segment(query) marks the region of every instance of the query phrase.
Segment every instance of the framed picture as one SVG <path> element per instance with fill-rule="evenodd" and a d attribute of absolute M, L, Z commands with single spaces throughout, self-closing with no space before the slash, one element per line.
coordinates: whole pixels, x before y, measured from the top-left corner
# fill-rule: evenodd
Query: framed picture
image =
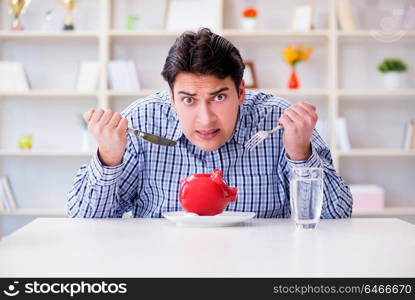
<path fill-rule="evenodd" d="M 214 31 L 218 28 L 219 16 L 218 0 L 166 0 L 166 3 L 164 19 L 164 30 L 176 31 L 195 30 L 201 27 L 206 27 Z"/>
<path fill-rule="evenodd" d="M 312 21 L 313 19 L 313 4 L 311 3 L 304 3 L 302 4 L 297 4 L 294 9 L 293 15 L 293 19 L 292 24 L 293 30 L 306 31 L 313 29 Z"/>
<path fill-rule="evenodd" d="M 245 87 L 248 88 L 258 88 L 255 71 L 253 62 L 251 61 L 244 61 L 245 67 L 244 73 L 243 75 L 243 79 L 245 82 Z"/>

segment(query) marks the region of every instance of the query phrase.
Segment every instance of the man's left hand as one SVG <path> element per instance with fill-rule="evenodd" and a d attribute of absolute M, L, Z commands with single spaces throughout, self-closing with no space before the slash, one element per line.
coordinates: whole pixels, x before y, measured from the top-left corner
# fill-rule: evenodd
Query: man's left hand
<path fill-rule="evenodd" d="M 311 139 L 312 133 L 318 119 L 315 106 L 307 102 L 303 101 L 288 107 L 280 118 L 279 123 L 284 127 L 283 143 L 289 159 L 296 161 L 307 160 L 311 155 Z"/>

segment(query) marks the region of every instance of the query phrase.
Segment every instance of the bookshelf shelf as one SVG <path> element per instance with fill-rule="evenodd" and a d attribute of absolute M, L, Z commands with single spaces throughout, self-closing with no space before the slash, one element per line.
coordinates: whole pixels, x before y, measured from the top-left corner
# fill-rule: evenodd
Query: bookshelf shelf
<path fill-rule="evenodd" d="M 359 211 L 353 212 L 353 216 L 398 216 L 411 215 L 415 215 L 415 206 L 410 206 L 408 207 L 387 207 L 381 210 L 363 211 Z"/>
<path fill-rule="evenodd" d="M 2 30 L 4 31 L 0 31 L 0 38 L 3 39 L 76 39 L 80 38 L 93 39 L 98 39 L 100 36 L 100 34 L 96 32 L 90 32 L 86 31 L 84 32 L 80 31 L 76 32 L 51 32 L 21 31 L 23 32 L 6 31 Z"/>
<path fill-rule="evenodd" d="M 338 95 L 340 96 L 355 97 L 376 97 L 389 98 L 394 101 L 394 97 L 396 97 L 415 96 L 415 89 L 407 89 L 389 90 L 385 89 L 381 90 L 365 89 L 345 89 L 341 90 L 338 90 Z"/>
<path fill-rule="evenodd" d="M 140 30 L 132 31 L 116 30 L 112 30 L 108 33 L 110 37 L 132 37 L 136 38 L 145 37 L 150 37 L 154 38 L 159 37 L 170 37 L 174 38 L 178 36 L 180 32 L 169 31 L 165 30 Z"/>
<path fill-rule="evenodd" d="M 375 157 L 377 156 L 382 157 L 384 156 L 389 157 L 415 157 L 415 150 L 390 149 L 353 149 L 349 151 L 339 151 L 338 154 L 339 157 Z"/>
<path fill-rule="evenodd" d="M 258 89 L 248 89 L 257 92 L 262 92 L 274 94 L 282 96 L 287 96 L 285 95 L 291 96 L 295 95 L 304 96 L 328 96 L 330 91 L 326 89 L 310 89 L 292 90 L 286 89 L 264 88 Z M 113 97 L 130 96 L 132 97 L 137 96 L 147 96 L 160 90 L 154 90 L 151 89 L 147 90 L 121 91 L 107 90 L 108 95 Z"/>
<path fill-rule="evenodd" d="M 374 29 L 372 30 L 368 30 L 348 31 L 338 31 L 336 34 L 341 38 L 375 38 L 379 32 L 379 30 Z M 399 35 L 399 38 L 415 38 L 415 31 L 409 31 L 402 30 L 395 32 L 392 34 Z"/>
<path fill-rule="evenodd" d="M 87 91 L 65 90 L 38 90 L 34 89 L 34 90 L 14 92 L 9 92 L 1 91 L 0 93 L 0 97 L 3 96 L 28 97 L 98 97 L 99 93 L 96 91 L 87 92 Z"/>
<path fill-rule="evenodd" d="M 144 97 L 152 94 L 158 91 L 158 90 L 147 89 L 145 90 L 128 90 L 124 91 L 110 90 L 108 92 L 108 96 L 115 97 Z"/>
<path fill-rule="evenodd" d="M 87 157 L 92 156 L 92 153 L 86 152 L 81 152 L 72 151 L 74 152 L 64 151 L 27 151 L 7 150 L 0 150 L 0 156 L 6 156 L 13 157 L 11 156 L 20 157 L 39 157 L 43 156 L 48 157 Z"/>
<path fill-rule="evenodd" d="M 324 97 L 329 95 L 330 94 L 330 90 L 326 89 L 305 89 L 293 90 L 282 88 L 284 89 L 266 88 L 262 88 L 258 89 L 251 89 L 255 91 L 269 93 L 281 96 L 296 96 L 294 95 L 303 96 L 322 96 Z"/>
<path fill-rule="evenodd" d="M 286 37 L 290 38 L 295 37 L 318 38 L 322 38 L 327 39 L 329 36 L 329 32 L 324 30 L 304 31 L 280 30 L 256 30 L 252 32 L 238 29 L 226 29 L 222 31 L 223 36 L 231 38 L 232 37 L 254 37 L 258 38 L 263 37 Z"/>

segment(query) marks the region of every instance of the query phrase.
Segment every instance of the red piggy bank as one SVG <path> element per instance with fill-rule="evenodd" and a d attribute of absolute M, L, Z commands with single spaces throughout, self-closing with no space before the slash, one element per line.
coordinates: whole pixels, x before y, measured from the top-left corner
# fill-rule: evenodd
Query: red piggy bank
<path fill-rule="evenodd" d="M 212 174 L 195 174 L 185 178 L 180 181 L 179 198 L 182 206 L 186 212 L 196 213 L 201 216 L 211 216 L 219 214 L 223 211 L 230 202 L 234 202 L 236 200 L 237 192 L 237 188 L 230 188 L 223 179 L 221 170 L 215 169 Z"/>

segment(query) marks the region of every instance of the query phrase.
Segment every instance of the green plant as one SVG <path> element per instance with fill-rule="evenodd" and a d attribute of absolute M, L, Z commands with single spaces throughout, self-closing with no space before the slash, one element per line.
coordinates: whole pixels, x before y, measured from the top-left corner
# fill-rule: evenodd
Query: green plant
<path fill-rule="evenodd" d="M 393 71 L 396 72 L 403 72 L 407 71 L 407 67 L 405 63 L 399 59 L 390 58 L 386 58 L 377 66 L 379 72 L 384 73 Z"/>

